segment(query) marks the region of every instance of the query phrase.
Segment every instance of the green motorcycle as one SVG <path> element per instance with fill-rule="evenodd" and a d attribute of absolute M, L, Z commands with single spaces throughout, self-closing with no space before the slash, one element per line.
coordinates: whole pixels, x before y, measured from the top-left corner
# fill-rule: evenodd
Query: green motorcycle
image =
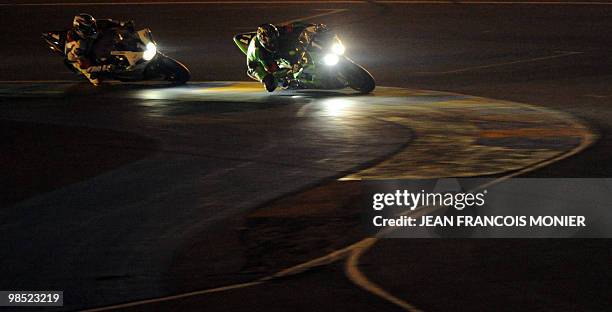
<path fill-rule="evenodd" d="M 316 25 L 312 25 L 303 30 L 292 51 L 282 51 L 294 57 L 283 57 L 283 53 L 278 63 L 280 69 L 275 75 L 280 85 L 289 89 L 341 89 L 349 87 L 362 93 L 370 93 L 375 87 L 375 80 L 368 71 L 345 56 L 345 47 L 337 36 L 326 28 L 322 28 Z M 256 31 L 235 35 L 233 39 L 242 52 L 246 55 L 250 41 L 256 37 Z M 292 63 L 289 59 L 293 59 Z"/>

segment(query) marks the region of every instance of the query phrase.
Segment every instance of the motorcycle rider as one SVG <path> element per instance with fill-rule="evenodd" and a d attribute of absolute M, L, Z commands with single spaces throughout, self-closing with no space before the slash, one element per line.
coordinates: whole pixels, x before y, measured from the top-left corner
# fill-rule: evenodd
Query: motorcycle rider
<path fill-rule="evenodd" d="M 74 17 L 72 27 L 67 34 L 65 47 L 66 63 L 75 68 L 78 72 L 82 74 L 95 86 L 100 85 L 100 74 L 106 72 L 110 72 L 114 69 L 112 65 L 97 64 L 92 52 L 94 44 L 100 35 L 100 32 L 115 27 L 119 27 L 128 26 L 133 28 L 133 21 L 127 23 L 109 19 L 101 20 L 97 21 L 92 15 L 85 13 L 80 13 Z"/>
<path fill-rule="evenodd" d="M 289 73 L 279 71 L 278 60 L 285 59 L 294 65 L 295 50 L 295 46 L 302 31 L 306 28 L 315 25 L 298 22 L 278 26 L 268 23 L 260 25 L 257 30 L 256 36 L 250 41 L 247 52 L 247 72 L 248 76 L 264 84 L 265 88 L 268 92 L 274 91 L 277 86 L 277 78 L 285 78 Z"/>

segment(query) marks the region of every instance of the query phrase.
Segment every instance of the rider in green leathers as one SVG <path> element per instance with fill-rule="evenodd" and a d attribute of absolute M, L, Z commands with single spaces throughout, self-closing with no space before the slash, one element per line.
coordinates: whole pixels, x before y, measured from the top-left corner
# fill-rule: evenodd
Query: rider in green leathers
<path fill-rule="evenodd" d="M 277 61 L 282 58 L 294 65 L 297 57 L 295 50 L 295 45 L 298 41 L 300 35 L 305 28 L 312 25 L 298 22 L 277 27 L 271 24 L 263 24 L 258 27 L 257 33 L 254 39 L 250 41 L 247 52 L 247 74 L 252 78 L 263 83 L 267 91 L 271 92 L 275 90 L 277 86 L 277 78 L 283 78 L 287 76 L 287 71 L 280 71 Z"/>

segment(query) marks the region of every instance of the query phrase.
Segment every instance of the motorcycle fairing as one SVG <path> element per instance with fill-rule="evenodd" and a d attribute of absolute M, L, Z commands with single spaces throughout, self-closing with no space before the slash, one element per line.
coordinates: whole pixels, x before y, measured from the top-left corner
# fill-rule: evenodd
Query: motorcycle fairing
<path fill-rule="evenodd" d="M 127 60 L 130 66 L 136 65 L 143 57 L 144 51 L 112 51 L 110 55 L 118 56 L 122 56 L 126 60 Z M 149 43 L 153 42 L 151 33 L 149 29 L 143 29 L 136 32 L 139 38 L 145 46 Z"/>

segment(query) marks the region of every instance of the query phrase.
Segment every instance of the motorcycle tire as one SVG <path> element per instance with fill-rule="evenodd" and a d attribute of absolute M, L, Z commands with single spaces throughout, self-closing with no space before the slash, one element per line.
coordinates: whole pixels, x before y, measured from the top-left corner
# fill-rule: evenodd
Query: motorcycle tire
<path fill-rule="evenodd" d="M 163 56 L 163 59 L 160 59 L 159 70 L 165 80 L 177 85 L 184 84 L 188 81 L 191 77 L 190 73 L 186 66 L 179 62 L 169 57 Z"/>
<path fill-rule="evenodd" d="M 375 89 L 375 81 L 372 75 L 365 69 L 359 65 L 349 60 L 343 65 L 343 75 L 348 83 L 349 87 L 363 94 L 369 93 Z"/>

